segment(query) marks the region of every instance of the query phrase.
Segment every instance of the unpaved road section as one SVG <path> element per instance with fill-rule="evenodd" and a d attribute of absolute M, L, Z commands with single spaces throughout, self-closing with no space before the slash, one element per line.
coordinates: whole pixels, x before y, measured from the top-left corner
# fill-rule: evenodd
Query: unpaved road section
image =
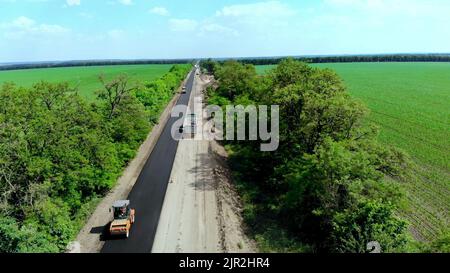
<path fill-rule="evenodd" d="M 74 252 L 91 253 L 100 252 L 104 246 L 105 242 L 105 236 L 107 233 L 107 226 L 112 217 L 109 209 L 115 200 L 127 199 L 138 180 L 142 180 L 140 184 L 151 183 L 146 176 L 140 174 L 148 167 L 151 157 L 155 157 L 153 153 L 157 145 L 161 138 L 167 138 L 167 131 L 165 135 L 164 133 L 170 120 L 171 110 L 176 103 L 187 103 L 188 99 L 188 94 L 176 95 L 171 101 L 162 114 L 157 125 L 155 125 L 145 142 L 141 146 L 135 158 L 129 164 L 115 186 L 100 203 L 83 228 L 77 236 L 76 242 L 78 246 Z M 145 238 L 141 241 L 147 241 L 151 239 L 147 244 L 147 248 L 143 245 L 144 249 L 138 248 L 133 248 L 133 245 L 129 245 L 129 248 L 124 248 L 124 251 L 137 252 L 149 252 L 151 248 L 154 234 L 149 230 L 143 230 L 141 236 Z M 159 149 L 159 154 L 166 154 L 170 148 L 175 153 L 176 147 L 176 143 L 166 143 L 163 150 Z M 143 210 L 137 210 L 137 221 L 143 223 Z M 140 198 L 135 198 L 130 202 L 133 207 L 136 201 L 148 198 L 144 196 Z M 169 175 L 173 161 L 167 160 L 167 165 Z M 133 226 L 131 235 L 136 235 L 135 230 Z M 109 248 L 115 253 L 114 247 Z M 152 222 L 158 223 L 157 219 Z M 120 241 L 115 241 L 116 245 Z M 164 180 L 162 185 L 164 188 Z M 154 228 L 156 231 L 156 223 Z M 167 142 L 167 139 L 162 140 Z M 138 242 L 141 239 L 137 238 Z M 117 251 L 121 252 L 119 248 Z M 160 202 L 162 204 L 162 198 Z"/>
<path fill-rule="evenodd" d="M 226 154 L 223 148 L 214 141 L 194 139 L 181 139 L 179 143 L 172 171 L 153 246 L 152 252 L 157 253 L 242 252 L 255 252 L 255 244 L 245 236 L 242 225 L 240 202 L 237 194 L 232 186 L 226 162 L 223 158 Z M 207 78 L 196 76 L 194 83 L 190 107 L 191 111 L 196 113 L 197 119 L 201 119 L 204 108 L 202 104 L 203 98 L 202 91 L 209 82 Z M 211 127 L 204 119 L 205 126 L 197 129 L 209 134 Z"/>

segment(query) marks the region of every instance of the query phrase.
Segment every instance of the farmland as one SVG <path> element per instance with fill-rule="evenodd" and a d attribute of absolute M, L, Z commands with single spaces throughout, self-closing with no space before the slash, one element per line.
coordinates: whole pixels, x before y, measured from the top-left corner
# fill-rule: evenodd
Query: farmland
<path fill-rule="evenodd" d="M 362 100 L 371 111 L 368 121 L 379 126 L 381 130 L 379 138 L 383 143 L 397 147 L 407 152 L 412 158 L 415 163 L 411 177 L 401 183 L 404 188 L 409 201 L 409 206 L 401 213 L 412 225 L 412 234 L 419 240 L 432 240 L 449 226 L 450 193 L 450 159 L 449 155 L 450 139 L 450 109 L 448 103 L 450 99 L 450 63 L 342 63 L 340 64 L 319 64 L 313 65 L 322 68 L 330 68 L 334 70 L 341 76 L 351 95 Z M 273 66 L 257 66 L 258 73 L 265 73 Z"/>
<path fill-rule="evenodd" d="M 73 87 L 77 86 L 80 94 L 81 95 L 89 99 L 93 99 L 95 96 L 95 91 L 99 89 L 101 85 L 98 79 L 99 74 L 103 74 L 107 80 L 111 80 L 115 76 L 119 74 L 125 73 L 132 78 L 131 79 L 136 81 L 143 80 L 152 80 L 160 77 L 169 71 L 172 65 L 118 65 L 114 66 L 103 66 L 81 67 L 52 68 L 2 71 L 0 71 L 0 84 L 7 81 L 14 82 L 20 86 L 29 87 L 40 80 L 44 80 L 54 82 L 68 81 Z"/>

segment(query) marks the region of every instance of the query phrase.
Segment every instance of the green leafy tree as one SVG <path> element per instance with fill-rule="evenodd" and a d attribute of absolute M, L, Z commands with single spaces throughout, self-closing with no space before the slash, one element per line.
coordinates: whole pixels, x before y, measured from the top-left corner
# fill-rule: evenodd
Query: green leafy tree
<path fill-rule="evenodd" d="M 150 128 L 150 117 L 159 115 L 190 68 L 190 65 L 173 66 L 167 76 L 154 81 L 150 85 L 162 88 L 148 95 L 136 89 L 148 89 L 145 85 L 131 85 L 127 77 L 121 76 L 108 82 L 102 78 L 104 88 L 95 102 L 88 102 L 66 83 L 51 83 L 43 81 L 37 83 L 31 88 L 22 88 L 10 83 L 3 84 L 0 90 L 0 252 L 59 252 L 64 250 L 68 242 L 74 238 L 81 221 L 93 200 L 104 195 L 112 187 L 127 163 L 134 155 L 141 142 L 146 136 Z"/>
<path fill-rule="evenodd" d="M 201 62 L 200 64 L 203 69 L 206 70 L 207 73 L 214 74 L 216 70 L 216 69 L 219 65 L 219 64 L 211 59 L 207 59 L 207 60 Z"/>
<path fill-rule="evenodd" d="M 313 68 L 306 64 L 293 59 L 285 59 L 274 69 L 264 76 L 255 76 L 253 67 L 232 61 L 223 63 L 215 68 L 215 75 L 219 82 L 219 88 L 208 90 L 209 102 L 229 102 L 233 104 L 278 104 L 280 108 L 280 148 L 274 153 L 263 153 L 259 151 L 257 142 L 229 142 L 232 146 L 231 165 L 238 181 L 245 181 L 247 207 L 252 209 L 245 211 L 246 219 L 255 222 L 263 216 L 279 223 L 304 243 L 308 243 L 312 251 L 323 252 L 365 252 L 368 240 L 377 240 L 384 245 L 385 251 L 394 251 L 404 248 L 406 224 L 393 216 L 398 205 L 402 202 L 403 196 L 398 187 L 384 180 L 384 175 L 401 176 L 407 171 L 408 157 L 399 151 L 383 146 L 377 142 L 377 130 L 363 123 L 368 111 L 362 104 L 349 96 L 341 80 L 332 70 Z"/>
<path fill-rule="evenodd" d="M 135 86 L 130 86 L 129 80 L 128 76 L 124 74 L 119 76 L 113 80 L 109 82 L 106 81 L 104 75 L 100 75 L 99 78 L 100 82 L 102 83 L 104 88 L 98 92 L 99 98 L 103 99 L 107 102 L 108 106 L 108 119 L 112 119 L 115 113 L 116 109 L 123 99 L 128 97 L 137 87 Z"/>
<path fill-rule="evenodd" d="M 349 208 L 342 212 L 338 212 L 334 217 L 332 224 L 333 226 L 332 237 L 333 251 L 347 253 L 363 253 L 370 252 L 367 246 L 371 242 L 377 242 L 381 248 L 381 252 L 397 252 L 407 245 L 408 239 L 405 232 L 408 225 L 404 221 L 400 220 L 393 215 L 395 207 L 388 203 L 386 204 L 376 201 L 365 201 L 357 205 L 356 208 Z"/>
<path fill-rule="evenodd" d="M 256 76 L 256 71 L 254 67 L 250 65 L 243 65 L 236 61 L 227 61 L 221 66 L 216 70 L 215 75 L 220 83 L 218 91 L 232 101 L 236 97 L 246 92 L 249 92 L 253 87 L 254 89 L 253 83 Z"/>
<path fill-rule="evenodd" d="M 9 253 L 16 252 L 19 244 L 21 240 L 19 232 L 18 226 L 14 218 L 8 217 L 9 216 L 0 215 L 0 253 Z"/>

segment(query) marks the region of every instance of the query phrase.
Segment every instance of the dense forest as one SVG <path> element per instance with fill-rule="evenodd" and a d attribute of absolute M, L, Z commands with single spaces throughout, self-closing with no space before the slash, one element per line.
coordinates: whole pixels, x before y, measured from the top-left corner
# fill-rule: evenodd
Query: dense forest
<path fill-rule="evenodd" d="M 134 156 L 138 148 L 190 69 L 190 64 L 173 66 L 169 72 L 160 79 L 138 84 L 132 83 L 126 75 L 122 75 L 111 81 L 106 81 L 100 76 L 103 88 L 97 91 L 98 99 L 94 102 L 89 102 L 81 96 L 67 83 L 38 82 L 31 88 L 23 88 L 10 83 L 3 84 L 0 91 L 0 252 L 60 252 L 64 250 L 68 242 L 73 239 L 100 198 L 112 188 L 123 169 Z"/>
<path fill-rule="evenodd" d="M 404 196 L 399 186 L 390 179 L 384 179 L 387 175 L 406 184 L 411 162 L 408 155 L 394 148 L 380 144 L 377 140 L 378 129 L 364 122 L 369 110 L 360 102 L 350 97 L 341 80 L 333 70 L 315 68 L 295 59 L 285 59 L 266 75 L 258 76 L 253 65 L 234 61 L 219 63 L 210 60 L 202 62 L 202 68 L 215 76 L 218 83 L 216 88 L 210 87 L 207 91 L 209 104 L 222 105 L 280 105 L 280 146 L 276 152 L 260 152 L 260 141 L 225 141 L 234 180 L 244 204 L 243 215 L 251 236 L 255 239 L 262 251 L 295 252 L 368 252 L 367 245 L 371 242 L 378 242 L 382 252 L 435 251 L 449 251 L 450 235 L 430 244 L 420 244 L 413 241 L 408 234 L 408 224 L 397 216 L 397 212 L 404 204 Z"/>
<path fill-rule="evenodd" d="M 450 54 L 386 54 L 384 55 L 349 55 L 327 56 L 305 56 L 293 57 L 294 59 L 308 63 L 340 63 L 363 62 L 450 62 Z M 286 57 L 269 57 L 265 58 L 242 58 L 236 59 L 241 63 L 257 65 L 272 65 L 280 63 Z M 227 60 L 214 60 L 221 63 Z M 211 59 L 203 61 L 211 61 Z"/>

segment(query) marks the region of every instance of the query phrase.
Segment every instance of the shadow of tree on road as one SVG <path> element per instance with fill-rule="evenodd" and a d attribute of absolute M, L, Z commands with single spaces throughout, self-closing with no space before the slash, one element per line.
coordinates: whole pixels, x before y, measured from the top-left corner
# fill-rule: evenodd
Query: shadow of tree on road
<path fill-rule="evenodd" d="M 196 166 L 187 171 L 190 173 L 196 175 L 196 179 L 194 183 L 190 183 L 189 186 L 193 187 L 196 191 L 214 191 L 217 189 L 217 185 L 218 181 L 216 181 L 214 173 L 215 162 L 213 156 L 210 154 L 212 153 L 211 148 L 209 144 L 207 144 L 208 146 L 207 152 L 198 154 L 195 159 L 196 161 Z"/>

